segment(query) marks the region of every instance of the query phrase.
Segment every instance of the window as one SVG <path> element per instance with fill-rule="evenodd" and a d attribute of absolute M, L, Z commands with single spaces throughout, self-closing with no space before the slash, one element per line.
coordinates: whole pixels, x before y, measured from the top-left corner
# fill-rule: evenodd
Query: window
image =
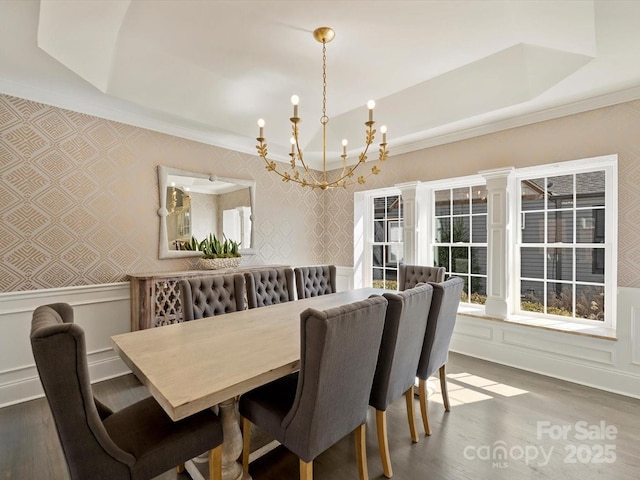
<path fill-rule="evenodd" d="M 398 265 L 403 259 L 403 213 L 401 195 L 388 195 L 372 197 L 372 240 L 370 244 L 371 252 L 371 275 L 373 287 L 379 288 L 398 289 Z"/>
<path fill-rule="evenodd" d="M 388 189 L 354 193 L 354 284 L 397 289 L 398 264 L 408 257 L 417 264 L 443 266 L 449 276 L 460 276 L 465 282 L 462 303 L 466 309 L 485 310 L 486 315 L 501 318 L 518 315 L 518 320 L 540 324 L 538 317 L 544 316 L 555 324 L 579 323 L 615 328 L 617 260 L 617 155 L 515 169 L 510 167 L 487 171 L 477 175 L 427 182 L 411 182 Z"/>
<path fill-rule="evenodd" d="M 605 169 L 595 169 L 577 172 L 571 171 L 571 166 L 565 166 L 562 172 L 538 176 L 529 175 L 518 178 L 519 218 L 519 240 L 518 244 L 519 264 L 519 301 L 517 307 L 521 312 L 534 312 L 586 320 L 605 321 L 605 292 L 607 274 L 605 262 L 608 246 L 606 219 L 605 215 L 607 174 Z"/>
<path fill-rule="evenodd" d="M 433 193 L 433 227 L 434 265 L 444 267 L 448 275 L 461 277 L 466 281 L 461 301 L 467 303 L 484 304 L 486 300 L 487 266 L 487 194 L 485 185 L 474 185 L 454 188 L 436 189 Z"/>

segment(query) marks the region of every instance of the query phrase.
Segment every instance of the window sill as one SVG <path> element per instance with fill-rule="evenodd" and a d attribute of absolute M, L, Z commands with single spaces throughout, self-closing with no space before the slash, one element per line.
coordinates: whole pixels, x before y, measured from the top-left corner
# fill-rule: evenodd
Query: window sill
<path fill-rule="evenodd" d="M 527 327 L 545 330 L 612 341 L 617 341 L 617 337 L 615 329 L 606 327 L 595 326 L 581 323 L 564 321 L 557 319 L 535 317 L 531 317 L 523 315 L 510 315 L 507 319 L 503 319 L 486 315 L 482 309 L 461 306 L 458 311 L 458 315 L 461 316 L 511 324 L 521 325 Z"/>

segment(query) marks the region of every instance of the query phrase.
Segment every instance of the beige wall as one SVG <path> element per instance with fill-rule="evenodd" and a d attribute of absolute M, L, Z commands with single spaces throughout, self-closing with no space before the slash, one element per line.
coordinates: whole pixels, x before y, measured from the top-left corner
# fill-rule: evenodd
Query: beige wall
<path fill-rule="evenodd" d="M 400 182 L 437 180 L 478 173 L 482 170 L 511 166 L 522 167 L 613 154 L 619 154 L 618 177 L 619 184 L 618 287 L 640 287 L 640 100 L 549 121 L 543 122 L 398 156 L 391 156 L 374 182 L 366 184 L 364 190 L 393 185 Z M 326 249 L 325 261 L 341 265 L 353 265 L 353 189 L 345 191 L 340 189 L 325 197 L 325 224 L 327 228 L 322 242 Z"/>
<path fill-rule="evenodd" d="M 260 158 L 0 94 L 0 291 L 30 290 L 75 285 L 107 283 L 125 280 L 126 273 L 186 269 L 195 263 L 188 260 L 158 260 L 157 164 L 257 181 L 256 230 L 257 257 L 244 260 L 254 263 L 308 264 L 326 262 L 346 266 L 353 264 L 353 188 L 319 192 L 284 183 L 266 171 Z M 619 157 L 619 286 L 638 287 L 640 282 L 640 102 L 636 101 L 406 154 L 390 157 L 380 174 L 359 190 L 369 190 L 415 180 L 426 181 L 476 173 L 481 170 L 510 166 L 520 167 L 617 153 Z"/>
<path fill-rule="evenodd" d="M 319 263 L 323 254 L 318 229 L 323 213 L 319 193 L 285 184 L 267 172 L 260 158 L 17 98 L 0 94 L 0 292 L 107 283 L 123 281 L 128 273 L 187 269 L 196 263 L 192 260 L 158 260 L 158 215 L 157 166 L 161 165 L 256 181 L 258 203 L 255 207 L 257 256 L 244 258 L 251 263 L 279 263 L 294 264 Z"/>

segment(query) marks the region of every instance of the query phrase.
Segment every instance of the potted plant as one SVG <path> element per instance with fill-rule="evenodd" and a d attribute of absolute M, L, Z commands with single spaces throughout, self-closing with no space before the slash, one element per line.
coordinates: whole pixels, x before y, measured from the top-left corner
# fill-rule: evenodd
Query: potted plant
<path fill-rule="evenodd" d="M 198 251 L 202 253 L 200 262 L 203 267 L 209 269 L 214 269 L 233 268 L 238 266 L 241 261 L 241 256 L 238 250 L 239 246 L 238 242 L 225 238 L 222 242 L 214 234 L 209 234 L 209 236 L 204 238 L 201 242 L 194 237 L 191 238 L 191 242 L 185 245 L 187 250 Z"/>

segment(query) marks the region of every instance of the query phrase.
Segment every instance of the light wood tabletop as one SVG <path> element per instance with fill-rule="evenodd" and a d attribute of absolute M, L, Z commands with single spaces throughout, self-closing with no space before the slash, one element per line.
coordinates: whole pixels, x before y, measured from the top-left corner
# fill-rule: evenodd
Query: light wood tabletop
<path fill-rule="evenodd" d="M 224 438 L 222 452 L 223 480 L 251 480 L 237 461 L 242 449 L 242 436 L 239 428 L 236 397 L 252 389 L 293 372 L 299 368 L 300 352 L 300 313 L 308 308 L 324 310 L 365 299 L 374 294 L 382 294 L 386 290 L 365 288 L 294 301 L 253 309 L 113 336 L 111 340 L 115 350 L 171 418 L 176 421 L 215 405 L 219 406 Z M 194 479 L 203 478 L 196 462 L 185 462 L 186 469 Z"/>
<path fill-rule="evenodd" d="M 236 312 L 213 317 L 112 336 L 111 340 L 115 350 L 173 420 L 181 419 L 295 371 L 299 368 L 300 350 L 300 313 L 307 308 L 324 310 L 367 298 L 371 295 L 384 293 L 382 289 L 364 288 Z"/>

